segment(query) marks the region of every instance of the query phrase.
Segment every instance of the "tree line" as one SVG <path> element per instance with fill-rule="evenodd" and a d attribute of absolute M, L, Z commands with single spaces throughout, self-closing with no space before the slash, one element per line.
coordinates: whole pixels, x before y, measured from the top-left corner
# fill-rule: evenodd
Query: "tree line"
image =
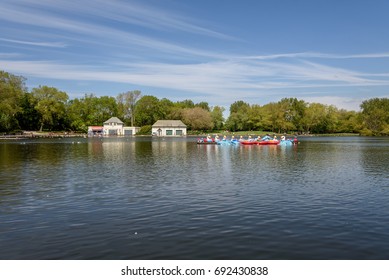
<path fill-rule="evenodd" d="M 120 93 L 116 97 L 87 94 L 80 98 L 70 99 L 67 93 L 53 87 L 45 86 L 39 86 L 29 91 L 25 85 L 26 78 L 0 70 L 0 131 L 9 132 L 20 130 L 78 131 L 85 132 L 90 125 L 100 125 L 112 116 L 118 116 L 126 125 L 139 126 L 144 133 L 151 131 L 151 125 L 160 119 L 169 119 L 182 120 L 191 131 L 217 131 L 221 130 L 238 131 L 269 131 L 280 133 L 356 133 L 364 135 L 389 135 L 389 98 L 374 98 L 363 101 L 360 106 L 361 112 L 339 109 L 334 106 L 317 103 L 310 103 L 294 98 L 284 98 L 277 102 L 273 102 L 263 105 L 247 103 L 241 100 L 237 101 L 230 105 L 228 118 L 224 119 L 223 115 L 225 108 L 221 106 L 211 106 L 206 102 L 195 103 L 191 100 L 178 101 L 174 102 L 166 98 L 159 99 L 151 95 L 143 95 L 140 91 L 136 90 Z"/>

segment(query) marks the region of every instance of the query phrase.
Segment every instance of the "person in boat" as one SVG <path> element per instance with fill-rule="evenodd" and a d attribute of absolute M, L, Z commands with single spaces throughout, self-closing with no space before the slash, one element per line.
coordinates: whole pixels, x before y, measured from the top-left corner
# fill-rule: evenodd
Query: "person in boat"
<path fill-rule="evenodd" d="M 274 134 L 273 140 L 277 140 L 277 136 L 275 135 Z"/>
<path fill-rule="evenodd" d="M 233 134 L 231 137 L 231 141 L 236 141 L 235 136 Z"/>
<path fill-rule="evenodd" d="M 242 135 L 241 135 L 239 139 L 239 143 L 240 142 L 244 141 L 244 139 Z"/>
<path fill-rule="evenodd" d="M 220 140 L 219 136 L 217 135 L 219 134 L 216 134 L 214 140 L 215 138 L 215 142 L 219 142 Z"/>
<path fill-rule="evenodd" d="M 266 134 L 262 139 L 264 141 L 271 140 L 272 138 L 268 135 L 270 134 Z"/>
<path fill-rule="evenodd" d="M 207 135 L 207 137 L 206 141 L 208 142 L 212 142 L 212 139 L 210 135 Z"/>
<path fill-rule="evenodd" d="M 262 139 L 260 135 L 255 139 L 255 140 L 259 142 L 263 140 Z"/>
<path fill-rule="evenodd" d="M 223 137 L 223 141 L 227 141 L 227 136 L 225 134 Z"/>

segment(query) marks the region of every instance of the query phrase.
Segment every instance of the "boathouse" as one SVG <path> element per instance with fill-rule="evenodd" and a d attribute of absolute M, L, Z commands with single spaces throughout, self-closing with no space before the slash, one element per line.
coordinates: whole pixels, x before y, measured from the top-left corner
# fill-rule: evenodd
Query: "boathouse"
<path fill-rule="evenodd" d="M 124 124 L 119 118 L 115 117 L 112 117 L 103 123 L 103 127 L 104 135 L 115 136 L 123 135 L 123 130 Z"/>
<path fill-rule="evenodd" d="M 153 124 L 152 127 L 152 135 L 155 136 L 185 136 L 187 133 L 187 126 L 180 120 L 159 120 Z"/>
<path fill-rule="evenodd" d="M 132 127 L 124 126 L 124 124 L 119 118 L 115 117 L 111 117 L 111 118 L 104 122 L 102 126 L 89 126 L 88 129 L 88 135 L 93 136 L 101 136 L 99 135 L 108 136 L 132 136 L 136 134 L 140 129 L 139 127 Z"/>

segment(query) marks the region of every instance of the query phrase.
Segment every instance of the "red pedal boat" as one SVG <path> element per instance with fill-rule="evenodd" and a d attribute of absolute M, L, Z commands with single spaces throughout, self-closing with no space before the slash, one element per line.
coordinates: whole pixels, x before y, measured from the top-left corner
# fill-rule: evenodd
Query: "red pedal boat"
<path fill-rule="evenodd" d="M 244 145 L 278 145 L 280 142 L 277 140 L 266 140 L 264 141 L 241 141 L 240 143 Z"/>

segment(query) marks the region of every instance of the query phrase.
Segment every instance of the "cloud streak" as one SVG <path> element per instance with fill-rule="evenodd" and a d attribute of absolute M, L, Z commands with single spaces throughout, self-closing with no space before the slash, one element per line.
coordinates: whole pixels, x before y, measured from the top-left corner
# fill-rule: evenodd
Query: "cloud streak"
<path fill-rule="evenodd" d="M 86 5 L 82 2 L 69 0 L 63 1 L 39 1 L 23 0 L 16 3 L 15 5 L 14 1 L 5 1 L 0 8 L 0 14 L 3 20 L 24 24 L 33 25 L 50 28 L 55 28 L 75 30 L 76 26 L 83 25 L 87 22 L 95 22 L 97 18 L 104 19 L 106 24 L 114 25 L 116 28 L 120 28 L 117 23 L 121 23 L 145 27 L 149 29 L 170 31 L 174 30 L 185 33 L 191 33 L 226 40 L 237 40 L 236 38 L 201 26 L 201 23 L 197 24 L 191 23 L 192 19 L 187 16 L 183 17 L 161 9 L 156 9 L 151 6 L 145 6 L 136 1 L 126 2 L 113 0 L 107 1 L 96 0 Z M 67 15 L 72 14 L 71 20 L 64 20 L 64 14 Z"/>
<path fill-rule="evenodd" d="M 1 64 L 9 70 L 31 76 L 43 78 L 100 81 L 105 81 L 125 83 L 147 86 L 170 88 L 181 90 L 199 92 L 223 92 L 227 90 L 239 90 L 303 88 L 372 86 L 380 86 L 389 85 L 389 75 L 375 79 L 371 78 L 372 74 L 366 74 L 304 61 L 299 64 L 294 63 L 266 62 L 228 61 L 230 60 L 192 64 L 174 64 L 145 62 L 139 63 L 130 63 L 118 65 L 106 65 L 99 68 L 87 67 L 80 65 L 49 61 L 1 60 Z"/>
<path fill-rule="evenodd" d="M 0 41 L 14 43 L 18 44 L 35 46 L 46 47 L 61 48 L 65 48 L 67 45 L 65 43 L 59 42 L 33 42 L 27 41 L 15 40 L 4 38 L 0 38 Z"/>
<path fill-rule="evenodd" d="M 265 55 L 249 56 L 245 59 L 268 60 L 287 58 L 300 58 L 307 59 L 311 58 L 334 59 L 361 59 L 366 58 L 364 59 L 375 58 L 389 58 L 389 52 L 387 53 L 378 53 L 356 54 L 332 54 L 313 52 L 301 52 L 297 53 L 293 53 L 273 54 Z"/>

